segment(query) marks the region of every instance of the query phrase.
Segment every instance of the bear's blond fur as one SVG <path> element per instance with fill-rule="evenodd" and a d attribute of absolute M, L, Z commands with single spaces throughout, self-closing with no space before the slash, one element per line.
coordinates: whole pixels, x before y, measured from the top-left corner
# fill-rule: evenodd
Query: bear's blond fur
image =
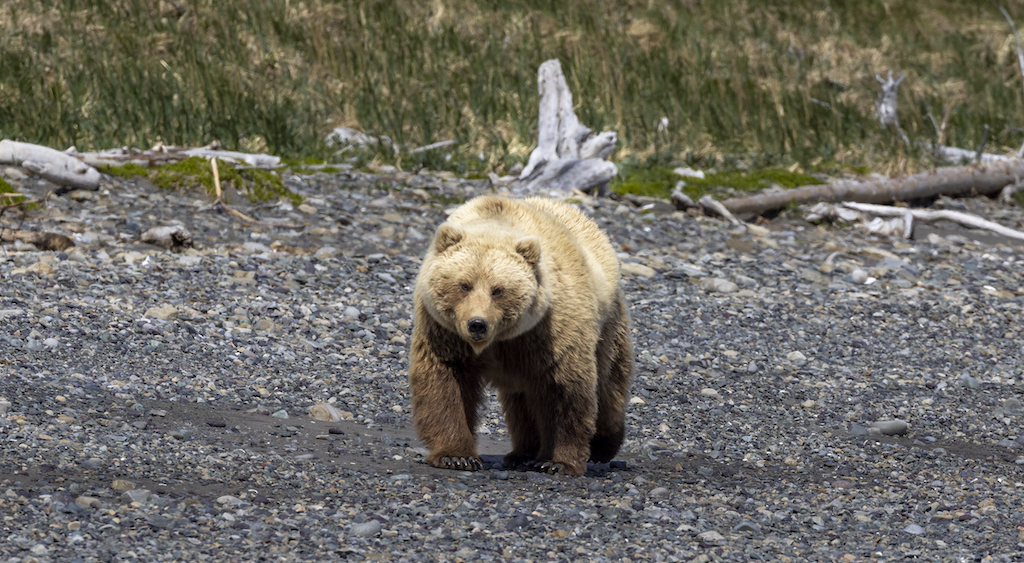
<path fill-rule="evenodd" d="M 426 462 L 444 468 L 479 469 L 481 465 L 474 439 L 485 383 L 497 388 L 514 449 L 505 458 L 505 466 L 531 465 L 541 470 L 579 475 L 585 471 L 587 459 L 607 463 L 618 451 L 625 433 L 625 406 L 634 363 L 627 314 L 619 284 L 618 262 L 608 239 L 590 219 L 568 204 L 541 198 L 518 200 L 481 196 L 460 207 L 439 227 L 421 268 L 414 292 L 415 309 L 410 375 L 414 424 L 430 451 Z"/>

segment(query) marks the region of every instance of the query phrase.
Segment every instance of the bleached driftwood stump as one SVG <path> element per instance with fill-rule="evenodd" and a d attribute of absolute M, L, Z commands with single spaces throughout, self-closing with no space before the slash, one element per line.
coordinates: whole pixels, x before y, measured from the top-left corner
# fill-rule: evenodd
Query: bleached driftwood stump
<path fill-rule="evenodd" d="M 552 59 L 541 64 L 538 71 L 538 87 L 540 98 L 538 126 L 538 144 L 531 154 L 528 163 L 519 176 L 519 182 L 529 190 L 557 189 L 566 190 L 576 189 L 596 195 L 605 195 L 610 181 L 617 173 L 617 167 L 606 159 L 614 149 L 617 139 L 616 132 L 604 132 L 594 135 L 591 129 L 580 123 L 573 110 L 572 97 L 558 60 Z"/>

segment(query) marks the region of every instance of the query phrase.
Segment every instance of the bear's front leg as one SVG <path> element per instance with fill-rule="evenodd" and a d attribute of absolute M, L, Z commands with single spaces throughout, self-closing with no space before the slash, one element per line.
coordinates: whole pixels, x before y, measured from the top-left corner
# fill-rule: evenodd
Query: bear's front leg
<path fill-rule="evenodd" d="M 538 455 L 536 466 L 542 471 L 578 476 L 585 474 L 587 461 L 590 455 L 590 442 L 596 431 L 597 403 L 596 388 L 596 362 L 594 358 L 576 356 L 570 361 L 561 362 L 556 367 L 546 396 L 538 399 L 546 406 L 550 416 L 538 421 L 544 424 L 542 452 Z"/>
<path fill-rule="evenodd" d="M 483 388 L 479 376 L 471 371 L 465 358 L 442 357 L 437 351 L 458 349 L 461 343 L 452 340 L 444 333 L 427 334 L 428 331 L 444 331 L 430 319 L 417 314 L 413 334 L 410 380 L 414 422 L 420 437 L 430 451 L 425 461 L 434 467 L 461 470 L 481 470 L 482 463 L 477 452 L 474 430 L 478 421 L 477 410 L 483 397 Z"/>

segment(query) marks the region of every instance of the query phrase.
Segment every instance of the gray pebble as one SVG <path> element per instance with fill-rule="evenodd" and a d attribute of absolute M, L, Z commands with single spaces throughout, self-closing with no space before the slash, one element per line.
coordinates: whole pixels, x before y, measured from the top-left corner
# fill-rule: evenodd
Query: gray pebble
<path fill-rule="evenodd" d="M 527 527 L 530 522 L 529 518 L 524 514 L 519 514 L 511 519 L 506 526 L 506 529 L 511 530 L 521 529 Z"/>
<path fill-rule="evenodd" d="M 920 535 L 925 533 L 925 529 L 919 525 L 915 524 L 911 524 L 906 527 L 903 531 L 909 534 L 916 535 Z"/>
<path fill-rule="evenodd" d="M 747 519 L 744 519 L 732 528 L 732 533 L 747 532 L 751 532 L 759 534 L 761 533 L 761 529 L 759 525 L 755 522 Z"/>
<path fill-rule="evenodd" d="M 878 421 L 872 424 L 870 428 L 873 429 L 877 429 L 881 434 L 890 436 L 895 435 L 902 435 L 907 433 L 909 426 L 907 422 L 895 418 L 894 420 Z"/>
<path fill-rule="evenodd" d="M 669 495 L 669 490 L 664 487 L 658 487 L 653 489 L 649 492 L 649 496 L 653 498 L 660 498 Z"/>
<path fill-rule="evenodd" d="M 276 418 L 283 419 L 287 419 L 290 417 L 285 409 L 281 409 L 271 414 L 271 416 Z"/>
<path fill-rule="evenodd" d="M 1012 397 L 1003 401 L 1001 406 L 1007 413 L 1012 414 L 1021 414 L 1024 410 L 1021 401 L 1016 398 Z"/>
<path fill-rule="evenodd" d="M 704 290 L 710 292 L 727 293 L 725 294 L 737 292 L 739 288 L 737 284 L 725 279 L 719 278 L 706 278 L 700 281 L 700 287 Z"/>
<path fill-rule="evenodd" d="M 376 520 L 371 520 L 367 522 L 359 524 L 353 524 L 350 530 L 350 534 L 359 537 L 369 537 L 374 536 L 380 533 L 382 529 L 382 526 L 380 522 Z"/>

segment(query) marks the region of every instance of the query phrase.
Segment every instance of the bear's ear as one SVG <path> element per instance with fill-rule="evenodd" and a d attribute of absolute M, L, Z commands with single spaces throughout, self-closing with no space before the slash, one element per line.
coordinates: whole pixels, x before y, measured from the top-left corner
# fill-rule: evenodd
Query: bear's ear
<path fill-rule="evenodd" d="M 434 245 L 436 252 L 440 253 L 461 241 L 464 237 L 464 233 L 462 229 L 456 226 L 444 222 L 438 229 L 435 235 Z"/>
<path fill-rule="evenodd" d="M 516 252 L 522 256 L 531 266 L 535 265 L 540 261 L 541 250 L 539 238 L 535 236 L 527 236 L 516 242 Z"/>

